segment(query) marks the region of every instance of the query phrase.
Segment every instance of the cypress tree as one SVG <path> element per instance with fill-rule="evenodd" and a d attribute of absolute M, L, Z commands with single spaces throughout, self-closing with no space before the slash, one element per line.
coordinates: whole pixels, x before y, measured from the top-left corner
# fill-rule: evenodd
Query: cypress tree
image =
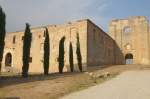
<path fill-rule="evenodd" d="M 69 50 L 69 58 L 70 66 L 70 70 L 72 73 L 74 69 L 73 66 L 73 54 L 72 43 L 70 41 Z"/>
<path fill-rule="evenodd" d="M 31 43 L 31 39 L 30 26 L 27 22 L 26 24 L 26 28 L 24 34 L 23 48 L 23 56 L 22 61 L 23 59 L 22 73 L 22 77 L 27 77 L 28 75 L 29 63 L 30 51 Z"/>
<path fill-rule="evenodd" d="M 64 64 L 64 52 L 65 54 L 64 50 L 64 46 L 65 36 L 63 36 L 60 41 L 59 46 L 59 73 L 62 73 L 63 72 Z"/>
<path fill-rule="evenodd" d="M 77 57 L 79 69 L 82 73 L 82 58 L 80 48 L 79 35 L 78 31 L 77 33 L 77 37 L 76 35 L 77 40 L 76 45 L 77 49 L 76 50 Z"/>
<path fill-rule="evenodd" d="M 1 63 L 3 58 L 3 54 L 5 42 L 4 39 L 5 41 L 5 36 L 6 32 L 5 28 L 6 22 L 5 23 L 6 17 L 6 16 L 4 12 L 0 6 L 0 74 L 1 72 L 2 63 Z"/>
<path fill-rule="evenodd" d="M 44 43 L 44 63 L 43 61 L 44 65 L 44 74 L 47 75 L 48 75 L 49 69 L 49 60 L 50 50 L 49 37 L 48 29 L 46 27 L 46 32 L 45 30 L 46 35 Z"/>

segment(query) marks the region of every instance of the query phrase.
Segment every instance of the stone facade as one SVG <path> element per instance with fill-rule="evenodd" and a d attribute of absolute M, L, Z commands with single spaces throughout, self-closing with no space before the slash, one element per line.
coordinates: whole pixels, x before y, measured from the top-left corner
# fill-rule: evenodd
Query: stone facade
<path fill-rule="evenodd" d="M 99 65 L 106 64 L 104 65 L 113 64 L 114 62 L 113 57 L 114 48 L 110 46 L 115 44 L 114 43 L 114 39 L 113 41 L 109 36 L 93 23 L 90 20 L 86 19 L 84 20 L 80 20 L 76 22 L 72 23 L 68 22 L 67 24 L 58 26 L 54 25 L 48 26 L 44 26 L 48 28 L 50 39 L 50 65 L 49 72 L 58 72 L 58 60 L 59 42 L 62 37 L 65 36 L 66 38 L 64 46 L 65 50 L 65 60 L 64 71 L 70 71 L 69 64 L 69 44 L 71 41 L 73 46 L 73 50 L 74 64 L 75 70 L 78 70 L 77 60 L 76 51 L 76 35 L 77 31 L 79 33 L 81 50 L 82 60 L 83 69 L 85 70 L 87 66 Z M 5 48 L 3 56 L 3 60 L 2 62 L 3 64 L 2 71 L 11 71 L 16 72 L 16 71 L 20 72 L 22 69 L 22 59 L 23 43 L 23 39 L 24 31 L 17 31 L 19 32 L 10 33 L 6 35 L 5 42 Z M 43 52 L 44 38 L 45 40 L 44 34 L 45 28 L 43 27 L 38 27 L 40 28 L 35 28 L 31 29 L 32 37 L 31 47 L 30 54 L 30 63 L 29 72 L 43 72 L 43 56 L 44 50 Z"/>
<path fill-rule="evenodd" d="M 143 16 L 136 16 L 138 17 L 124 19 L 116 20 L 111 21 L 109 29 L 110 35 L 115 41 L 116 42 L 115 47 L 115 54 L 116 64 L 149 64 L 150 58 L 150 42 L 149 37 L 150 39 L 149 31 L 149 27 L 148 20 Z M 130 63 L 126 60 L 130 58 L 131 60 L 132 59 Z M 118 51 L 123 52 L 118 54 Z"/>
<path fill-rule="evenodd" d="M 88 19 L 82 20 L 72 23 L 68 22 L 67 24 L 58 26 L 54 25 L 36 28 L 31 29 L 32 37 L 31 47 L 30 54 L 30 63 L 29 72 L 43 72 L 43 55 L 44 53 L 43 48 L 45 36 L 44 34 L 45 28 L 46 27 L 48 28 L 50 40 L 50 66 L 49 71 L 50 73 L 54 72 L 58 72 L 58 60 L 59 42 L 62 37 L 65 36 L 66 38 L 64 46 L 65 50 L 65 63 L 63 72 L 64 71 L 70 71 L 69 64 L 69 43 L 72 42 L 73 48 L 74 66 L 75 70 L 78 70 L 76 51 L 76 34 L 78 31 L 80 39 L 80 44 L 82 59 L 83 70 L 85 70 L 89 66 L 107 65 L 118 64 L 149 64 L 150 58 L 150 48 L 149 31 L 150 29 L 148 24 L 148 20 L 143 16 L 139 16 L 139 17 L 125 19 L 115 20 L 111 21 L 110 24 L 109 30 L 110 32 L 110 36 L 107 34 L 101 29 L 89 20 Z M 23 71 L 22 70 L 22 59 L 23 43 L 23 39 L 24 31 L 17 31 L 19 32 L 15 32 L 7 34 L 6 33 L 5 43 L 5 47 L 3 56 L 2 67 L 2 71 L 19 72 Z"/>

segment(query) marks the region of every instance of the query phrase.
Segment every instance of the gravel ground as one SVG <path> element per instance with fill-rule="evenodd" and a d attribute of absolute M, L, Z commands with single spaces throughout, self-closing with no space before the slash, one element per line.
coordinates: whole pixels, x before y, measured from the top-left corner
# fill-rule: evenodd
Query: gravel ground
<path fill-rule="evenodd" d="M 63 99 L 150 99 L 150 70 L 142 70 L 140 71 L 127 71 L 122 73 L 115 78 L 102 84 L 97 85 L 88 89 L 78 92 L 72 94 L 62 98 Z"/>

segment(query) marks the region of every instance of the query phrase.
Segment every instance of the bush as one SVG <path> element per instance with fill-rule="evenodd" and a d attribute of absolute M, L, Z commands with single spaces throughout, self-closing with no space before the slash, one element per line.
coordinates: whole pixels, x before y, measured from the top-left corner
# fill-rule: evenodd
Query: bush
<path fill-rule="evenodd" d="M 6 24 L 5 19 L 6 21 L 6 16 L 4 12 L 0 6 L 0 74 L 1 72 L 1 68 L 2 64 L 1 63 L 3 58 L 3 54 L 5 42 L 4 41 L 6 32 L 5 28 Z"/>
<path fill-rule="evenodd" d="M 26 23 L 26 29 L 24 35 L 23 48 L 23 57 L 22 61 L 23 59 L 22 73 L 22 77 L 27 77 L 28 76 L 29 62 L 30 53 L 31 41 L 31 37 L 30 28 L 28 27 L 30 27 L 28 23 Z"/>
<path fill-rule="evenodd" d="M 74 69 L 73 66 L 74 68 L 73 63 L 73 54 L 72 43 L 70 41 L 69 50 L 69 58 L 70 66 L 70 70 L 72 73 Z"/>
<path fill-rule="evenodd" d="M 59 73 L 62 73 L 63 72 L 64 64 L 64 52 L 65 54 L 64 49 L 64 42 L 66 38 L 64 37 L 66 36 L 63 36 L 60 41 L 59 46 Z"/>
<path fill-rule="evenodd" d="M 44 69 L 44 74 L 47 75 L 48 75 L 49 69 L 49 60 L 50 50 L 49 37 L 48 29 L 46 27 L 46 32 L 45 30 L 46 35 L 44 43 L 44 63 L 43 61 Z"/>
<path fill-rule="evenodd" d="M 76 35 L 77 40 L 76 44 L 77 48 L 76 51 L 78 63 L 79 69 L 82 73 L 82 58 L 80 50 L 80 46 L 79 37 L 79 33 L 77 31 L 77 37 Z"/>

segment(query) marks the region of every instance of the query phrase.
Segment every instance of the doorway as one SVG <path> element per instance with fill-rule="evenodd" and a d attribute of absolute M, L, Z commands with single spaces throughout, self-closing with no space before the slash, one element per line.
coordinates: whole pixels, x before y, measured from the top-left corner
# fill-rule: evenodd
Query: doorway
<path fill-rule="evenodd" d="M 10 66 L 11 68 L 12 62 L 12 57 L 11 53 L 7 53 L 5 59 L 5 66 Z"/>
<path fill-rule="evenodd" d="M 126 65 L 129 65 L 134 64 L 133 57 L 133 55 L 129 53 L 125 55 L 125 59 Z"/>

